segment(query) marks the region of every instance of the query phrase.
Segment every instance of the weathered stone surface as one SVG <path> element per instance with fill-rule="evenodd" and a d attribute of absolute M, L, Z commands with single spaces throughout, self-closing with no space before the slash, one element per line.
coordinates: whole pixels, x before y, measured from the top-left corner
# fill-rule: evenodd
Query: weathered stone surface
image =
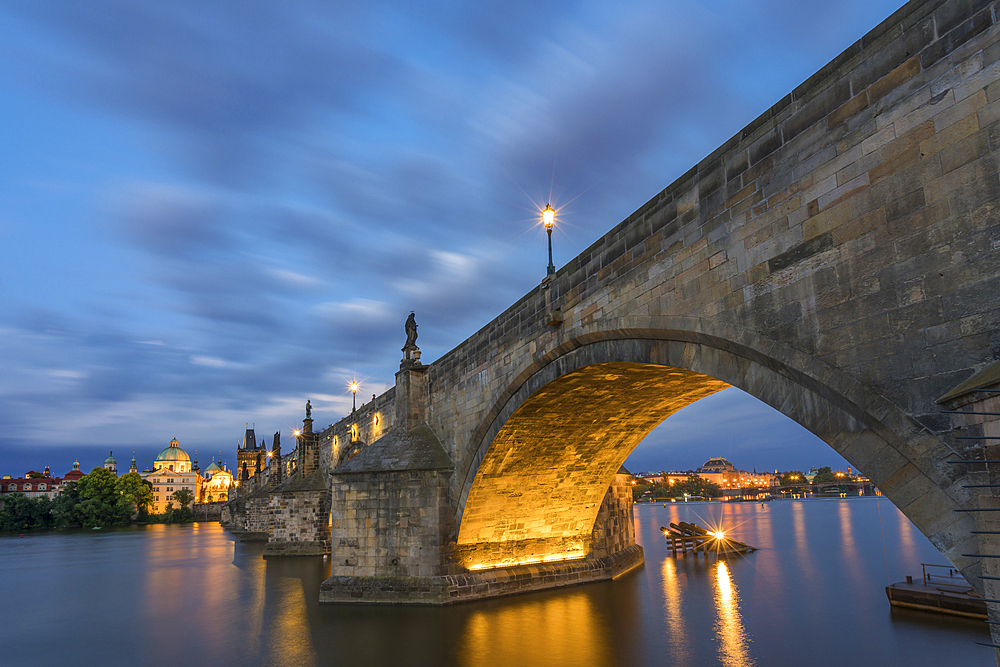
<path fill-rule="evenodd" d="M 408 432 L 400 428 L 393 428 L 379 439 L 336 468 L 334 472 L 338 475 L 367 472 L 382 472 L 412 470 L 453 470 L 453 464 L 450 458 L 431 429 L 424 423 Z"/>
<path fill-rule="evenodd" d="M 443 605 L 575 585 L 617 578 L 642 565 L 643 561 L 642 547 L 633 545 L 608 557 L 553 563 L 544 563 L 487 570 L 458 575 L 417 577 L 397 576 L 332 576 L 321 585 L 319 599 L 321 603 L 382 603 L 430 605 Z"/>
<path fill-rule="evenodd" d="M 443 590 L 472 596 L 510 590 L 472 567 L 622 546 L 598 547 L 602 506 L 620 464 L 645 433 L 677 409 L 725 386 L 737 386 L 812 430 L 871 478 L 981 591 L 980 559 L 968 545 L 974 528 L 976 500 L 966 488 L 972 472 L 947 461 L 970 453 L 941 417 L 937 399 L 989 363 L 1000 349 L 1000 120 L 992 104 L 1000 99 L 1000 34 L 992 4 L 970 0 L 913 0 L 740 132 L 458 347 L 429 365 L 401 369 L 396 387 L 320 433 L 320 469 L 331 474 L 333 575 L 326 599 L 390 600 L 413 595 L 440 601 Z M 381 445 L 392 457 L 364 451 L 395 426 L 408 430 L 422 419 L 455 469 L 406 469 L 416 461 L 388 439 Z M 354 455 L 358 472 L 338 475 L 336 467 Z M 552 310 L 562 313 L 561 325 L 550 327 Z"/>
<path fill-rule="evenodd" d="M 318 469 L 307 475 L 297 472 L 267 493 L 267 527 L 268 543 L 264 549 L 264 557 L 283 555 L 325 555 L 330 553 L 330 516 L 326 475 Z"/>

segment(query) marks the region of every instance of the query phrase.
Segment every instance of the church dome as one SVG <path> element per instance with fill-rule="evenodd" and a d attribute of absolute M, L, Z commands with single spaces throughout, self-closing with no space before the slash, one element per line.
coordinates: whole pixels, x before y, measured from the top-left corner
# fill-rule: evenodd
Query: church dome
<path fill-rule="evenodd" d="M 116 464 L 116 460 L 113 457 L 109 451 L 109 457 L 105 459 L 104 463 L 107 464 Z"/>
<path fill-rule="evenodd" d="M 162 450 L 155 459 L 156 462 L 190 462 L 190 456 L 184 450 L 180 448 L 177 439 L 172 439 L 168 447 Z"/>

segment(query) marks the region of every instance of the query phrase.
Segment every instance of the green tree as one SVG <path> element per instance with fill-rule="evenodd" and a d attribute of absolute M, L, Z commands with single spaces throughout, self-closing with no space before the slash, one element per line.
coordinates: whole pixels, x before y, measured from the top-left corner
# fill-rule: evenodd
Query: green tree
<path fill-rule="evenodd" d="M 123 505 L 123 509 L 127 510 L 130 516 L 148 517 L 149 509 L 153 504 L 153 498 L 152 485 L 141 477 L 137 472 L 130 472 L 118 479 L 116 483 L 116 489 L 118 493 L 118 503 Z"/>
<path fill-rule="evenodd" d="M 712 497 L 717 497 L 722 495 L 721 488 L 716 484 L 704 478 L 694 476 L 683 482 L 665 485 L 655 485 L 651 490 L 653 498 L 661 498 L 682 497 L 686 494 L 689 496 Z"/>
<path fill-rule="evenodd" d="M 77 523 L 85 527 L 95 527 L 127 524 L 131 514 L 130 507 L 118 501 L 122 497 L 117 487 L 118 478 L 114 473 L 103 468 L 95 467 L 91 472 L 78 480 L 78 489 L 80 501 L 75 510 Z"/>
<path fill-rule="evenodd" d="M 55 498 L 52 504 L 53 525 L 64 526 L 79 525 L 79 520 L 76 513 L 76 508 L 80 501 L 78 486 L 77 481 L 71 481 L 66 483 L 64 488 L 60 495 Z"/>
<path fill-rule="evenodd" d="M 117 488 L 118 477 L 109 470 L 96 466 L 90 473 L 79 479 L 78 486 L 79 493 L 82 501 L 93 499 L 109 505 L 117 504 L 118 495 Z"/>
<path fill-rule="evenodd" d="M 829 466 L 825 466 L 818 469 L 817 474 L 812 481 L 813 484 L 836 482 L 837 478 L 835 474 Z"/>
<path fill-rule="evenodd" d="M 194 495 L 189 489 L 179 489 L 170 496 L 180 504 L 180 508 L 176 510 L 171 510 L 167 520 L 172 523 L 177 523 L 190 522 L 194 520 L 194 515 L 192 510 L 188 506 L 194 499 Z"/>
<path fill-rule="evenodd" d="M 172 498 L 176 500 L 180 505 L 182 509 L 186 509 L 194 498 L 194 494 L 188 489 L 179 489 L 172 494 Z"/>
<path fill-rule="evenodd" d="M 39 527 L 46 527 L 52 524 L 51 503 L 50 499 L 46 497 L 29 498 L 21 493 L 8 495 L 4 497 L 0 511 L 0 530 L 9 531 L 22 530 Z"/>
<path fill-rule="evenodd" d="M 785 472 L 780 475 L 779 480 L 781 485 L 807 485 L 808 483 L 803 472 L 799 471 L 788 471 L 790 472 Z"/>

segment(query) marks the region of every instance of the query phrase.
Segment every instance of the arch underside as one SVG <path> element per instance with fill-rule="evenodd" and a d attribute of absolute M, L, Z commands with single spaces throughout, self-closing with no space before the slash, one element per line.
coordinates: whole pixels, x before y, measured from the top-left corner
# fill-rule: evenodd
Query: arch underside
<path fill-rule="evenodd" d="M 693 371 L 654 364 L 613 362 L 588 365 L 566 374 L 541 388 L 519 407 L 495 437 L 479 469 L 467 502 L 458 539 L 458 545 L 492 544 L 489 554 L 466 555 L 466 567 L 495 566 L 500 552 L 504 563 L 581 556 L 589 552 L 589 539 L 605 493 L 629 453 L 663 420 L 691 403 L 728 387 L 727 383 Z"/>
<path fill-rule="evenodd" d="M 936 463 L 951 454 L 943 442 L 896 408 L 887 407 L 885 400 L 816 360 L 769 343 L 772 355 L 709 335 L 649 331 L 640 339 L 631 331 L 569 343 L 518 376 L 472 441 L 479 447 L 460 471 L 456 560 L 465 568 L 494 567 L 506 564 L 584 556 L 590 551 L 594 520 L 616 472 L 632 450 L 659 423 L 684 406 L 727 387 L 736 386 L 807 428 L 875 482 L 889 499 L 963 571 L 979 564 L 961 555 L 970 548 L 969 516 L 954 513 L 960 481 L 944 476 Z M 793 366 L 780 359 L 785 356 L 800 361 Z M 840 392 L 839 386 L 849 387 L 856 396 Z"/>

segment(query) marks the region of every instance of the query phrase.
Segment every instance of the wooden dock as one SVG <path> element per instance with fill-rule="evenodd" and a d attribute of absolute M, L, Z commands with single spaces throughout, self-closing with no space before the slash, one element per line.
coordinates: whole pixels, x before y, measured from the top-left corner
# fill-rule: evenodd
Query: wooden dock
<path fill-rule="evenodd" d="M 985 601 L 977 595 L 964 579 L 953 567 L 923 563 L 923 582 L 915 583 L 912 576 L 907 576 L 907 581 L 894 583 L 886 587 L 886 594 L 891 606 L 908 608 L 979 619 L 987 619 L 987 606 Z"/>
<path fill-rule="evenodd" d="M 670 522 L 670 528 L 660 527 L 668 543 L 670 549 L 674 554 L 692 552 L 696 557 L 700 551 L 707 556 L 711 553 L 721 556 L 736 554 L 744 554 L 755 551 L 756 548 L 731 539 L 720 532 L 712 532 L 692 523 L 682 522 L 676 524 Z"/>

